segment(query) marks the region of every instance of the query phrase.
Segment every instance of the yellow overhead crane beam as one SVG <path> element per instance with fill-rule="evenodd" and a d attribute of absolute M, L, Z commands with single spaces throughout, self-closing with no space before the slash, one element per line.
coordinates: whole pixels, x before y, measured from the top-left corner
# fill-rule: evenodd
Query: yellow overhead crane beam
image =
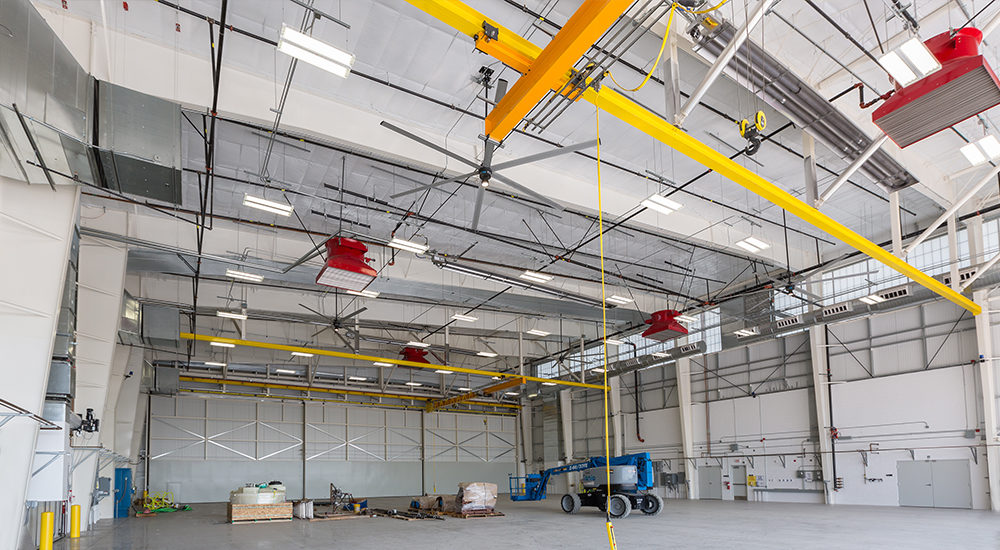
<path fill-rule="evenodd" d="M 487 395 L 513 387 L 523 385 L 526 381 L 524 377 L 519 377 L 506 380 L 478 391 L 471 391 L 460 395 L 445 399 L 431 401 L 427 403 L 426 408 L 427 412 L 432 412 L 437 409 L 464 402 L 477 403 L 473 399 L 482 395 Z"/>
<path fill-rule="evenodd" d="M 818 210 L 730 159 L 643 107 L 607 86 L 603 86 L 598 90 L 589 87 L 582 97 L 612 115 L 787 211 L 828 234 L 889 267 L 976 315 L 983 311 L 979 305 Z M 529 71 L 542 49 L 461 2 L 457 0 L 406 0 L 411 4 L 475 40 L 477 48 L 523 74 Z M 488 40 L 484 37 L 483 22 L 499 29 L 497 40 Z M 556 91 L 569 79 L 564 74 L 555 87 Z"/>
<path fill-rule="evenodd" d="M 318 355 L 371 362 L 377 362 L 388 363 L 400 366 L 436 370 L 447 370 L 451 372 L 510 379 L 514 378 L 559 385 L 604 390 L 605 386 L 598 384 L 590 384 L 566 380 L 534 377 L 516 374 L 482 370 L 411 361 L 335 351 L 323 349 L 238 339 L 199 334 L 185 333 L 180 333 L 180 339 L 200 341 L 226 343 L 241 346 L 292 352 L 296 351 Z"/>

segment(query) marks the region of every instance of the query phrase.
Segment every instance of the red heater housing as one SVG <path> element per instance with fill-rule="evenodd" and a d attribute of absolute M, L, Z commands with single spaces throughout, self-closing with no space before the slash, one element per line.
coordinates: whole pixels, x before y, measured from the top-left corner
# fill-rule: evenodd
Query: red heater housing
<path fill-rule="evenodd" d="M 901 148 L 907 147 L 955 124 L 1000 104 L 1000 81 L 978 50 L 984 36 L 979 29 L 967 27 L 954 32 L 946 31 L 924 42 L 941 64 L 941 69 L 905 87 L 901 87 L 872 114 L 872 121 Z"/>
<path fill-rule="evenodd" d="M 357 291 L 364 289 L 373 281 L 377 274 L 375 270 L 367 264 L 365 254 L 368 250 L 364 244 L 354 239 L 336 237 L 328 240 L 325 244 L 328 253 L 326 263 L 317 276 L 316 283 L 321 285 Z"/>
<path fill-rule="evenodd" d="M 643 337 L 663 342 L 688 334 L 688 329 L 674 319 L 681 313 L 675 310 L 661 310 L 652 313 L 651 318 L 646 320 L 645 323 L 651 325 L 647 330 L 642 333 Z"/>
<path fill-rule="evenodd" d="M 401 352 L 404 360 L 414 362 L 430 364 L 430 362 L 424 358 L 429 353 L 426 350 L 413 347 L 404 347 Z"/>

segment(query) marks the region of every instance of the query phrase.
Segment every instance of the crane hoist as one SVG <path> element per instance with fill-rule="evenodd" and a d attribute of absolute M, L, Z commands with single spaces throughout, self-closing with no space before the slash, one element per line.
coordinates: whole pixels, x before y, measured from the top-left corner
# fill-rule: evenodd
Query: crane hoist
<path fill-rule="evenodd" d="M 663 502 L 661 497 L 648 491 L 654 487 L 653 464 L 648 452 L 619 456 L 610 458 L 611 476 L 609 487 L 605 466 L 605 456 L 592 457 L 584 461 L 555 467 L 521 477 L 513 476 L 509 478 L 510 499 L 514 501 L 538 501 L 546 498 L 548 481 L 553 476 L 579 471 L 583 471 L 580 492 L 562 495 L 560 502 L 562 510 L 567 513 L 576 513 L 584 506 L 596 507 L 603 511 L 609 511 L 612 518 L 627 517 L 634 508 L 651 517 L 662 512 Z"/>

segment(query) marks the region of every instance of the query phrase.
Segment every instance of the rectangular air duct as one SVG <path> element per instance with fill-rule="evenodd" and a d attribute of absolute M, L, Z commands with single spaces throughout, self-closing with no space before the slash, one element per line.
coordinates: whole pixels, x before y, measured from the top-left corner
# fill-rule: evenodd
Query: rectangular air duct
<path fill-rule="evenodd" d="M 955 32 L 947 31 L 925 41 L 926 45 L 942 65 L 941 69 L 905 87 L 901 87 L 872 114 L 872 121 L 902 149 L 986 110 L 1000 104 L 1000 81 L 979 51 L 983 36 L 980 30 L 968 27 Z"/>

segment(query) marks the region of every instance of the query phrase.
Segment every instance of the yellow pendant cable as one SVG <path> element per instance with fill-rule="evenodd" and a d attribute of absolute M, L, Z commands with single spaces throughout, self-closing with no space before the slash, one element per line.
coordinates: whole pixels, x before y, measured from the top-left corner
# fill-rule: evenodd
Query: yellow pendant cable
<path fill-rule="evenodd" d="M 599 249 L 601 277 L 602 321 L 603 379 L 604 433 L 605 466 L 607 486 L 606 503 L 606 525 L 610 550 L 616 550 L 616 543 L 611 519 L 610 494 L 611 487 L 610 478 L 611 473 L 610 464 L 609 431 L 608 400 L 608 379 L 607 368 L 608 364 L 607 341 L 607 320 L 603 236 L 603 215 L 601 174 L 600 115 L 599 98 L 595 101 L 596 111 L 597 155 L 597 168 Z"/>
<path fill-rule="evenodd" d="M 626 92 L 635 92 L 641 90 L 647 83 L 658 66 L 667 43 L 670 31 L 672 27 L 672 22 L 675 10 L 679 6 L 676 2 L 671 5 L 666 29 L 659 51 L 652 67 L 638 86 L 634 88 L 625 88 L 616 81 L 611 71 L 607 71 L 607 74 L 618 88 Z M 725 5 L 730 0 L 723 0 L 718 4 L 708 9 L 697 11 L 693 11 L 680 5 L 683 10 L 695 15 L 700 15 L 709 13 L 718 9 Z"/>

